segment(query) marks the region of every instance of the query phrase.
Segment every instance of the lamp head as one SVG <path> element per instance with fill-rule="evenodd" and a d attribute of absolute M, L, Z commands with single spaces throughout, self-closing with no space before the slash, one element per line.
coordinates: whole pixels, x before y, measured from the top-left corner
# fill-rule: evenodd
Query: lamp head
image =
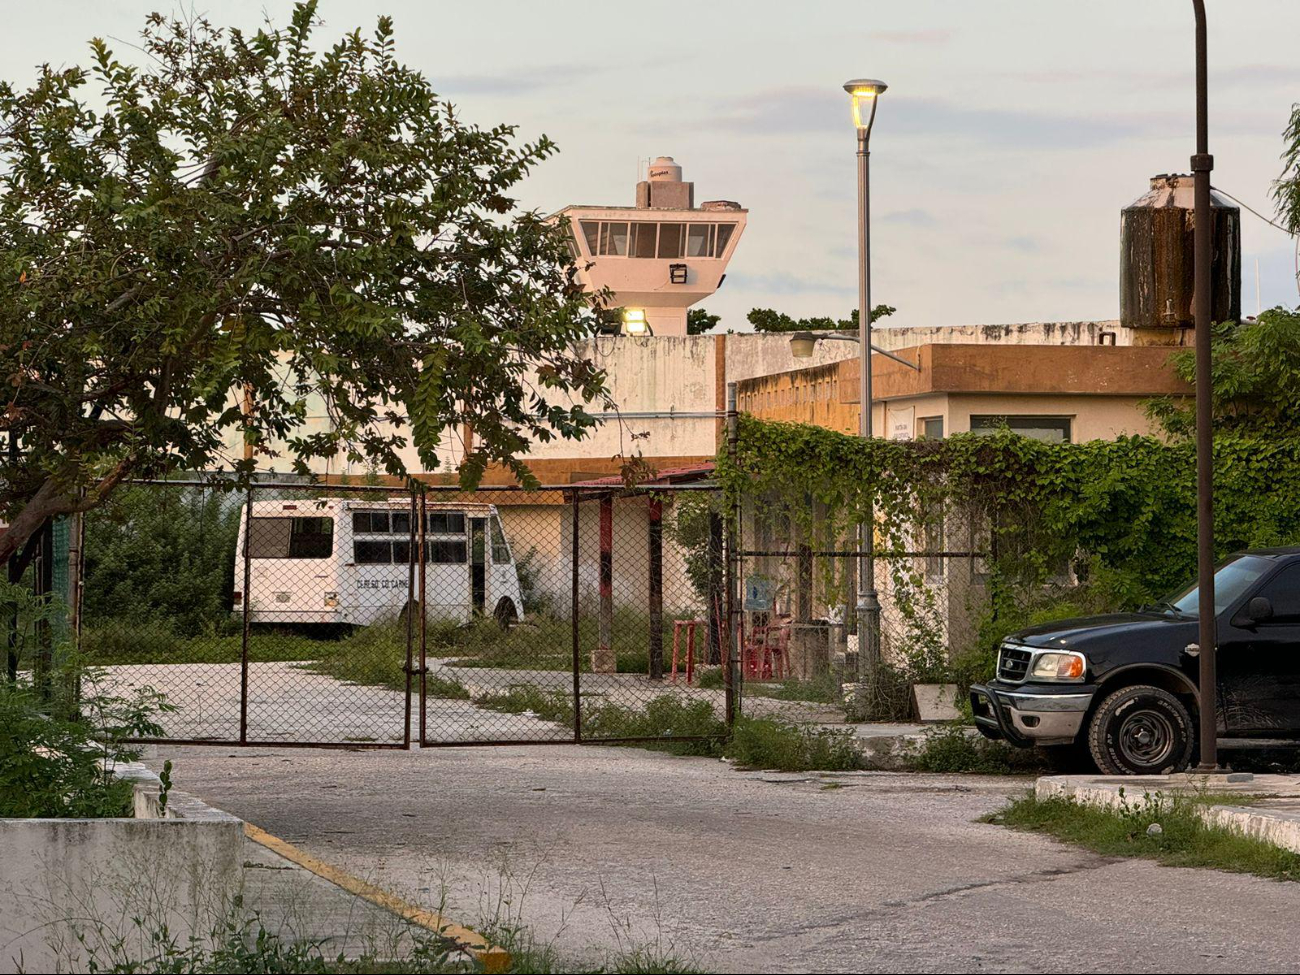
<path fill-rule="evenodd" d="M 651 334 L 649 325 L 644 309 L 624 308 L 622 315 L 622 328 L 623 334 L 633 336 L 641 336 Z"/>
<path fill-rule="evenodd" d="M 856 79 L 845 83 L 843 87 L 850 94 L 855 127 L 862 131 L 869 131 L 874 117 L 877 99 L 888 87 L 883 81 L 872 79 Z"/>
<path fill-rule="evenodd" d="M 817 336 L 810 332 L 804 331 L 792 333 L 790 340 L 791 357 L 805 359 L 812 357 L 818 340 Z"/>

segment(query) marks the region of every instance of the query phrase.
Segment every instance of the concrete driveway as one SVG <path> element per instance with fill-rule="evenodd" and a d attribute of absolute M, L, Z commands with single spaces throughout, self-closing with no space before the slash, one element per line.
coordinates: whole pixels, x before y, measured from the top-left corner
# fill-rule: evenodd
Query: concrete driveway
<path fill-rule="evenodd" d="M 826 776 L 741 773 L 715 760 L 675 758 L 638 749 L 549 746 L 388 752 L 163 747 L 155 759 L 173 758 L 177 785 L 359 876 L 433 907 L 445 898 L 448 912 L 471 924 L 490 916 L 518 920 L 567 949 L 657 940 L 712 971 L 1142 972 L 1300 971 L 1300 886 L 1214 872 L 1165 868 L 1139 861 L 1112 861 L 1040 838 L 973 822 L 1029 783 L 1021 780 L 869 773 Z"/>

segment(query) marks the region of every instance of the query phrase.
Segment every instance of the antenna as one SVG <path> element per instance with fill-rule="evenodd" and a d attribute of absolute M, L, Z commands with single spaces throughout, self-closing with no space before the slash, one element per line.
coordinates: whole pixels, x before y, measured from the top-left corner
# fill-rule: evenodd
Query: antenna
<path fill-rule="evenodd" d="M 1255 275 L 1257 306 L 1257 319 L 1262 311 L 1260 281 L 1260 266 L 1258 256 L 1255 259 Z"/>

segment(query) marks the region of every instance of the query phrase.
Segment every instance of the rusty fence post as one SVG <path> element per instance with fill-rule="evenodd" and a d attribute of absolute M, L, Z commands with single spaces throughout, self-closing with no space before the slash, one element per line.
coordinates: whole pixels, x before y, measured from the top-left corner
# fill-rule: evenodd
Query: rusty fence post
<path fill-rule="evenodd" d="M 413 484 L 410 490 L 410 499 L 408 533 L 408 583 L 405 619 L 405 694 L 403 748 L 409 750 L 411 746 L 411 734 L 414 656 L 414 625 L 416 565 L 417 553 L 417 542 L 416 523 L 419 515 L 417 493 Z"/>
<path fill-rule="evenodd" d="M 662 680 L 664 675 L 663 635 L 663 504 L 660 496 L 652 495 L 648 502 L 648 532 L 649 652 L 649 677 L 653 680 Z"/>
<path fill-rule="evenodd" d="M 571 518 L 571 608 L 572 672 L 573 696 L 573 731 L 575 744 L 582 742 L 581 681 L 581 648 L 580 625 L 579 581 L 580 533 L 580 493 L 575 489 L 572 493 Z"/>
<path fill-rule="evenodd" d="M 248 730 L 249 645 L 250 641 L 251 607 L 253 595 L 251 591 L 251 557 L 250 544 L 254 505 L 254 487 L 251 481 L 246 491 L 243 549 L 243 581 L 240 690 L 240 721 L 239 740 L 241 744 L 247 744 Z"/>

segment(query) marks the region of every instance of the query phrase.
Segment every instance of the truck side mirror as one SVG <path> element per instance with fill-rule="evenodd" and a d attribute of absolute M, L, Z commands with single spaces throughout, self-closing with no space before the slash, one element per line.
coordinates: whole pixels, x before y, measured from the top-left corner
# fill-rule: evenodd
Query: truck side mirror
<path fill-rule="evenodd" d="M 1267 597 L 1257 596 L 1250 599 L 1247 608 L 1247 616 L 1254 622 L 1264 622 L 1272 619 L 1274 612 L 1270 601 Z"/>

